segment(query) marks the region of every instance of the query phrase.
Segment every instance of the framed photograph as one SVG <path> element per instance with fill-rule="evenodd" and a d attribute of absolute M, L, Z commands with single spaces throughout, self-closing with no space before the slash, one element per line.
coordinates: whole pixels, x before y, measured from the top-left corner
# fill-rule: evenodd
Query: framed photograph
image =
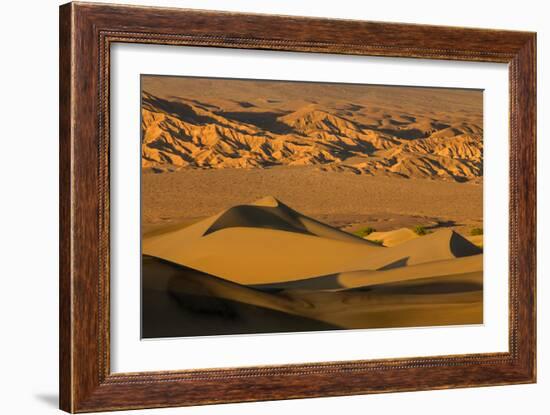
<path fill-rule="evenodd" d="M 536 335 L 535 331 L 536 189 L 536 34 L 525 32 L 79 3 L 69 3 L 60 7 L 60 408 L 70 413 L 527 383 L 536 381 Z"/>

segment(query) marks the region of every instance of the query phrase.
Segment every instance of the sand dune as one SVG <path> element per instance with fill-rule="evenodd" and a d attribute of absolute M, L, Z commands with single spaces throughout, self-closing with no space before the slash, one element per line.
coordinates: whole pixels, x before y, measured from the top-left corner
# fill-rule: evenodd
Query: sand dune
<path fill-rule="evenodd" d="M 336 229 L 299 213 L 273 197 L 265 197 L 252 204 L 236 206 L 194 224 L 154 232 L 143 239 L 143 337 L 162 337 L 295 331 L 327 330 L 350 328 L 401 327 L 455 324 L 474 324 L 482 322 L 483 257 L 480 249 L 453 231 L 444 230 L 406 241 L 392 247 L 384 247 Z"/>
<path fill-rule="evenodd" d="M 143 239 L 142 247 L 143 253 L 196 269 L 241 284 L 278 282 L 363 268 L 372 262 L 377 263 L 381 262 L 372 253 L 385 249 L 373 243 L 330 227 L 310 218 L 301 215 L 271 197 L 260 200 L 257 204 L 245 205 L 230 209 L 219 214 L 184 228 L 162 233 Z"/>
<path fill-rule="evenodd" d="M 351 328 L 406 327 L 457 324 L 479 324 L 483 321 L 482 302 L 482 276 L 480 272 L 468 273 L 383 283 L 370 286 L 336 291 L 314 290 L 282 291 L 283 295 L 302 300 L 311 305 L 306 314 L 312 318 L 342 327 Z"/>
<path fill-rule="evenodd" d="M 187 227 L 156 234 L 143 240 L 143 253 L 182 265 L 241 284 L 273 284 L 357 271 L 390 270 L 412 265 L 452 259 L 480 254 L 481 250 L 453 231 L 443 230 L 406 242 L 391 248 L 386 248 L 330 227 L 298 213 L 271 196 L 252 204 L 234 207 L 214 216 Z"/>
<path fill-rule="evenodd" d="M 410 229 L 406 228 L 399 229 L 385 232 L 373 232 L 364 238 L 373 241 L 381 241 L 385 247 L 392 247 L 398 245 L 402 243 L 420 237 L 415 232 Z"/>
<path fill-rule="evenodd" d="M 295 211 L 271 196 L 267 196 L 249 205 L 242 205 L 231 208 L 222 213 L 207 230 L 204 235 L 228 228 L 260 228 L 293 232 L 298 233 L 365 245 L 363 240 L 346 232 L 341 231 Z"/>
<path fill-rule="evenodd" d="M 210 275 L 152 257 L 144 256 L 142 272 L 142 338 L 148 338 L 238 334 L 266 332 L 312 331 L 337 329 L 341 327 L 299 315 L 298 311 L 293 311 L 301 301 L 271 295 L 226 281 Z"/>
<path fill-rule="evenodd" d="M 451 230 L 444 229 L 426 235 L 419 238 L 410 240 L 391 248 L 386 248 L 380 258 L 381 262 L 386 262 L 386 266 L 391 265 L 392 261 L 405 260 L 406 265 L 412 265 L 430 262 L 463 257 L 480 254 L 482 250 L 457 233 Z"/>
<path fill-rule="evenodd" d="M 368 270 L 368 269 L 343 272 L 333 274 L 269 284 L 261 284 L 249 285 L 252 287 L 270 291 L 278 291 L 290 289 L 295 290 L 339 290 L 353 288 L 364 288 L 383 284 L 387 284 L 431 278 L 449 277 L 462 274 L 471 274 L 482 280 L 483 256 L 482 254 L 465 257 L 424 263 L 416 265 L 396 267 L 385 270 Z"/>
<path fill-rule="evenodd" d="M 481 278 L 483 266 L 483 256 L 479 254 L 466 257 L 430 262 L 382 271 L 361 270 L 349 272 L 345 272 L 338 274 L 337 279 L 338 283 L 341 287 L 350 288 L 366 287 L 375 285 L 402 282 L 402 281 L 421 280 L 426 278 L 450 276 L 468 273 L 477 275 Z"/>
<path fill-rule="evenodd" d="M 185 267 L 151 257 L 144 257 L 142 306 L 143 312 L 142 334 L 144 338 L 225 334 L 262 333 L 293 331 L 312 331 L 354 328 L 397 327 L 479 323 L 482 315 L 482 276 L 478 272 L 413 279 L 374 284 L 368 287 L 333 291 L 316 288 L 307 290 L 288 287 L 280 291 L 265 292 L 240 285 Z"/>

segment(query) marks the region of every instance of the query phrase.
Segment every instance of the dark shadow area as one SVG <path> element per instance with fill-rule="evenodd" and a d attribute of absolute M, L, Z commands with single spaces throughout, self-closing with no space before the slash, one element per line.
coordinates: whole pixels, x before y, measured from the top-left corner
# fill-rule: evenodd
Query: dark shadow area
<path fill-rule="evenodd" d="M 259 127 L 260 129 L 277 134 L 289 134 L 295 131 L 289 126 L 279 121 L 278 117 L 285 115 L 287 113 L 269 112 L 228 112 L 218 111 L 216 114 L 237 122 L 241 122 Z"/>
<path fill-rule="evenodd" d="M 408 121 L 401 121 L 393 119 L 388 120 L 390 124 L 396 127 L 395 129 L 391 128 L 384 128 L 379 125 L 365 124 L 360 125 L 361 128 L 368 129 L 395 137 L 400 139 L 411 140 L 428 138 L 434 133 L 450 127 L 450 125 L 438 122 L 432 122 L 430 125 L 431 128 L 427 131 L 417 128 L 402 128 L 416 121 L 416 117 L 406 116 L 402 116 L 400 117 Z"/>
<path fill-rule="evenodd" d="M 450 249 L 454 256 L 458 257 L 462 257 L 480 254 L 484 251 L 483 250 L 454 231 L 451 236 L 450 243 Z"/>
<path fill-rule="evenodd" d="M 321 321 L 285 312 L 283 302 L 289 302 L 280 297 L 221 279 L 208 274 L 153 257 L 143 256 L 142 271 L 142 338 L 198 336 L 308 331 L 333 330 L 342 328 Z"/>
<path fill-rule="evenodd" d="M 311 234 L 297 218 L 297 214 L 291 209 L 281 204 L 277 207 L 256 206 L 246 205 L 241 205 L 230 208 L 219 217 L 205 232 L 203 237 L 220 230 L 235 227 L 247 227 L 279 230 L 304 234 Z"/>
<path fill-rule="evenodd" d="M 436 131 L 445 129 L 450 127 L 450 125 L 445 123 L 442 123 L 438 121 L 432 121 L 430 124 L 432 128 Z M 460 132 L 459 130 L 453 129 L 455 130 Z"/>
<path fill-rule="evenodd" d="M 255 107 L 257 106 L 249 102 L 243 101 L 241 102 L 236 102 L 243 108 L 250 108 Z"/>
<path fill-rule="evenodd" d="M 224 212 L 207 230 L 203 235 L 206 236 L 219 230 L 235 227 L 247 227 L 280 230 L 284 231 L 310 234 L 305 227 L 298 222 L 294 223 L 290 223 L 279 216 L 277 210 L 269 207 L 260 207 L 243 205 L 231 208 Z"/>
<path fill-rule="evenodd" d="M 338 274 L 330 274 L 332 275 L 327 275 L 316 277 L 279 283 L 248 285 L 248 287 L 263 291 L 276 293 L 286 290 L 327 290 L 344 288 L 338 281 Z"/>
<path fill-rule="evenodd" d="M 418 129 L 397 129 L 377 128 L 376 131 L 391 135 L 398 138 L 403 139 L 410 140 L 427 138 L 430 135 Z"/>
<path fill-rule="evenodd" d="M 351 111 L 353 112 L 358 111 L 366 107 L 363 107 L 365 106 L 359 104 L 351 103 L 346 108 L 346 110 Z"/>
<path fill-rule="evenodd" d="M 347 289 L 324 289 L 313 285 L 315 277 L 304 283 L 310 285 L 309 289 L 296 287 L 280 290 L 261 290 L 256 287 L 243 285 L 155 257 L 144 255 L 142 259 L 142 269 L 141 338 L 152 338 L 316 331 L 358 328 L 355 323 L 348 327 L 345 319 L 337 323 L 329 323 L 322 320 L 324 307 L 334 307 L 342 313 L 348 307 L 353 322 L 359 315 L 364 316 L 364 328 L 387 327 L 409 327 L 421 325 L 437 325 L 477 323 L 482 321 L 479 313 L 469 318 L 452 310 L 453 302 L 446 300 L 448 295 L 459 296 L 454 298 L 478 304 L 482 301 L 483 283 L 482 273 L 476 272 L 376 284 Z M 316 278 L 319 283 L 329 283 L 334 274 Z"/>
<path fill-rule="evenodd" d="M 192 102 L 202 107 L 210 110 L 215 109 L 219 109 L 219 107 L 215 105 L 192 99 L 191 102 Z"/>
<path fill-rule="evenodd" d="M 463 224 L 458 224 L 456 221 L 452 220 L 448 220 L 446 221 L 437 221 L 437 223 L 433 225 L 427 226 L 425 226 L 426 229 L 431 230 L 435 230 L 441 228 L 447 228 L 456 226 L 460 226 Z"/>
<path fill-rule="evenodd" d="M 459 183 L 463 183 L 468 182 L 468 178 L 460 176 L 452 175 L 454 176 L 452 176 L 455 181 Z"/>
<path fill-rule="evenodd" d="M 213 104 L 206 103 L 195 99 L 189 99 L 184 97 L 178 96 L 170 96 L 169 98 L 173 100 L 184 101 L 186 100 L 192 102 L 202 109 L 206 110 L 219 109 L 219 107 Z"/>
<path fill-rule="evenodd" d="M 165 100 L 143 92 L 142 97 L 142 107 L 145 108 L 152 106 L 154 110 L 159 109 L 182 120 L 196 124 L 202 124 L 213 123 L 217 122 L 213 118 L 196 113 L 191 106 L 181 102 Z"/>
<path fill-rule="evenodd" d="M 427 295 L 459 293 L 469 292 L 482 291 L 483 285 L 478 283 L 462 281 L 452 282 L 431 282 L 410 284 L 398 283 L 397 285 L 391 284 L 370 287 L 369 291 L 373 293 L 397 295 Z"/>
<path fill-rule="evenodd" d="M 409 257 L 405 257 L 377 269 L 377 271 L 384 271 L 398 268 L 405 267 L 406 266 L 409 259 Z"/>
<path fill-rule="evenodd" d="M 343 113 L 348 116 L 352 117 L 355 115 L 354 113 L 359 111 L 365 108 L 364 106 L 358 104 L 350 103 L 348 104 L 343 105 L 337 109 L 336 114 Z"/>
<path fill-rule="evenodd" d="M 391 125 L 398 126 L 403 126 L 408 125 L 411 123 L 408 121 L 400 121 L 393 119 L 392 119 L 388 121 Z"/>

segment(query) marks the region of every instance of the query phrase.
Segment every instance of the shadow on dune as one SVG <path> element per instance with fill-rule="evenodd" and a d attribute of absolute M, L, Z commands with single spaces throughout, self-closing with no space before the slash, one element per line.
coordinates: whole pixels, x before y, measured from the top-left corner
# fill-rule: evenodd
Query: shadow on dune
<path fill-rule="evenodd" d="M 476 272 L 346 288 L 335 289 L 338 277 L 334 275 L 268 286 L 244 286 L 201 272 L 156 258 L 144 255 L 142 278 L 142 338 L 149 338 L 299 332 L 365 328 L 381 328 L 463 324 L 479 324 L 483 322 L 482 298 L 483 289 L 482 272 Z"/>
<path fill-rule="evenodd" d="M 483 251 L 454 231 L 445 229 L 406 241 L 393 247 L 385 247 L 344 232 L 301 214 L 269 195 L 249 205 L 240 205 L 186 227 L 167 230 L 143 240 L 142 283 L 142 338 L 315 331 L 342 329 L 405 327 L 483 323 Z"/>
<path fill-rule="evenodd" d="M 402 258 L 388 264 L 382 267 L 377 269 L 377 271 L 382 271 L 391 270 L 397 268 L 404 267 L 406 266 L 409 259 L 408 255 L 407 257 Z"/>
<path fill-rule="evenodd" d="M 203 235 L 204 236 L 226 229 L 235 228 L 246 228 L 269 229 L 342 240 L 369 245 L 373 245 L 373 243 L 357 236 L 332 227 L 321 222 L 313 218 L 305 216 L 298 212 L 271 196 L 267 196 L 250 205 L 240 205 L 232 207 L 223 212 L 208 228 Z"/>
<path fill-rule="evenodd" d="M 452 231 L 450 241 L 450 249 L 452 253 L 455 257 L 462 257 L 475 255 L 479 254 L 483 252 L 480 248 L 475 245 L 457 233 Z"/>
<path fill-rule="evenodd" d="M 331 275 L 327 275 L 279 283 L 263 284 L 248 285 L 248 287 L 268 292 L 280 292 L 286 290 L 331 290 L 344 288 L 344 286 L 338 282 L 338 278 L 339 274 L 333 274 Z"/>
<path fill-rule="evenodd" d="M 341 327 L 283 311 L 288 300 L 273 297 L 269 294 L 222 280 L 216 277 L 156 258 L 144 256 L 142 272 L 142 338 L 174 337 L 243 334 L 333 330 Z"/>
<path fill-rule="evenodd" d="M 425 295 L 452 294 L 474 292 L 481 292 L 483 288 L 482 282 L 462 280 L 452 281 L 454 280 L 447 280 L 437 281 L 431 278 L 417 280 L 412 282 L 383 284 L 366 287 L 355 288 L 350 290 L 356 290 L 367 291 L 379 294 L 404 295 Z"/>
<path fill-rule="evenodd" d="M 238 101 L 240 102 L 236 102 L 243 108 L 252 108 L 257 106 L 249 102 L 245 101 Z"/>
<path fill-rule="evenodd" d="M 231 208 L 224 212 L 207 230 L 204 234 L 205 236 L 216 231 L 233 227 L 249 227 L 270 229 L 301 233 L 311 234 L 299 221 L 296 216 L 289 209 L 244 205 L 239 205 Z"/>

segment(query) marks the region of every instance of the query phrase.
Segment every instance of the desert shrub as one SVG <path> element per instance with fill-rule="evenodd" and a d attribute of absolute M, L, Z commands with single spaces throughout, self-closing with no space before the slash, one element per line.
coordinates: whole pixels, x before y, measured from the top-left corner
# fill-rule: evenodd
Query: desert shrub
<path fill-rule="evenodd" d="M 427 227 L 420 225 L 418 225 L 414 227 L 413 230 L 417 235 L 422 236 L 427 234 L 430 232 L 425 228 Z"/>
<path fill-rule="evenodd" d="M 367 236 L 376 231 L 374 228 L 370 227 L 366 227 L 355 231 L 354 234 L 362 238 L 366 237 Z"/>
<path fill-rule="evenodd" d="M 383 246 L 383 241 L 381 240 L 369 240 L 369 241 L 379 245 L 382 246 Z"/>
<path fill-rule="evenodd" d="M 483 235 L 483 228 L 475 227 L 477 228 L 473 228 L 470 232 L 471 237 L 472 236 Z"/>

